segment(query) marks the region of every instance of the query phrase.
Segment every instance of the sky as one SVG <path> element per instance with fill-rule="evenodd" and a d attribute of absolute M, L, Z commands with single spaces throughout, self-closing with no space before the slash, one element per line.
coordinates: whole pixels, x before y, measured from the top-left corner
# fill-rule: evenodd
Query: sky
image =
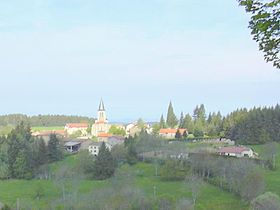
<path fill-rule="evenodd" d="M 165 115 L 170 100 L 178 117 L 180 112 L 191 113 L 196 105 L 203 103 L 208 112 L 221 111 L 224 115 L 238 108 L 245 107 L 276 105 L 280 100 L 280 72 L 264 61 L 262 53 L 258 51 L 258 45 L 253 41 L 248 28 L 249 17 L 236 0 L 120 0 L 9 0 L 0 0 L 0 87 L 1 103 L 0 114 L 22 113 L 27 115 L 48 114 L 62 114 L 95 117 L 100 99 L 103 98 L 109 121 L 128 121 L 142 118 L 147 121 L 159 120 L 161 114 Z"/>

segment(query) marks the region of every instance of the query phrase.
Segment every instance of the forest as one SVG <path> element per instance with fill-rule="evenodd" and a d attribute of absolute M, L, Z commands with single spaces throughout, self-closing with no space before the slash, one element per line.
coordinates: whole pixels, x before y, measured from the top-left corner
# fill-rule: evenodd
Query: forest
<path fill-rule="evenodd" d="M 154 125 L 154 133 L 158 132 L 160 128 L 165 128 L 170 127 L 177 128 L 186 128 L 189 134 L 187 138 L 197 138 L 220 137 L 225 137 L 235 141 L 238 144 L 263 144 L 267 142 L 278 142 L 280 139 L 280 106 L 278 105 L 271 107 L 261 107 L 249 109 L 244 108 L 236 110 L 222 117 L 221 111 L 210 113 L 207 116 L 205 107 L 203 104 L 196 106 L 192 114 L 185 114 L 181 113 L 179 120 L 177 118 L 173 110 L 172 104 L 170 102 L 168 109 L 166 120 L 161 116 L 159 123 Z"/>
<path fill-rule="evenodd" d="M 0 116 L 0 126 L 5 126 L 10 125 L 14 126 L 18 125 L 18 123 L 22 121 L 26 122 L 31 126 L 40 126 L 44 127 L 51 126 L 65 126 L 66 123 L 90 122 L 94 122 L 94 119 L 89 117 L 77 116 L 57 115 L 45 115 L 29 116 L 22 114 L 11 114 L 7 115 L 4 115 Z"/>

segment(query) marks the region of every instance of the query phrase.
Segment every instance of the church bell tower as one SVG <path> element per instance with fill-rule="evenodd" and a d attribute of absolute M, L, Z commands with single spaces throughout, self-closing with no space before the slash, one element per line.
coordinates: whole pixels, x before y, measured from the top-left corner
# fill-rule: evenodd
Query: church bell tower
<path fill-rule="evenodd" d="M 107 121 L 105 109 L 104 104 L 102 98 L 99 105 L 98 114 L 97 112 L 98 116 L 98 122 L 105 122 Z"/>

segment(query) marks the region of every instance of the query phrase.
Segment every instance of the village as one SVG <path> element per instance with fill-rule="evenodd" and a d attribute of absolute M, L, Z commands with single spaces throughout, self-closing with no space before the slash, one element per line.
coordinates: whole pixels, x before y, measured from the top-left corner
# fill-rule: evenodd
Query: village
<path fill-rule="evenodd" d="M 156 135 L 163 140 L 163 141 L 167 141 L 171 144 L 177 141 L 176 135 L 188 137 L 188 130 L 180 128 L 160 128 L 157 134 L 154 134 L 152 124 L 147 124 L 143 122 L 140 126 L 138 122 L 123 124 L 110 124 L 108 120 L 103 100 L 101 99 L 97 112 L 97 118 L 93 124 L 83 123 L 67 123 L 64 128 L 64 130 L 39 131 L 31 133 L 35 137 L 42 137 L 47 143 L 51 134 L 57 135 L 62 143 L 63 146 L 68 153 L 76 153 L 82 150 L 87 150 L 91 155 L 97 156 L 101 145 L 104 142 L 106 146 L 110 151 L 116 145 L 124 144 L 125 139 L 129 137 L 133 137 L 137 135 L 142 131 L 143 131 L 150 135 Z M 223 156 L 235 157 L 239 158 L 243 157 L 254 158 L 258 158 L 258 154 L 248 147 L 240 145 L 235 145 L 235 142 L 229 139 L 223 138 L 208 138 L 206 139 L 202 138 L 200 139 L 193 139 L 185 140 L 185 142 L 194 143 L 194 144 L 198 142 L 205 147 L 203 150 L 196 150 L 191 152 L 206 152 L 211 154 L 215 154 Z M 182 157 L 188 157 L 187 151 L 186 153 L 177 155 L 168 153 L 167 157 L 173 157 L 177 158 Z M 111 132 L 112 128 L 121 132 L 117 135 Z"/>

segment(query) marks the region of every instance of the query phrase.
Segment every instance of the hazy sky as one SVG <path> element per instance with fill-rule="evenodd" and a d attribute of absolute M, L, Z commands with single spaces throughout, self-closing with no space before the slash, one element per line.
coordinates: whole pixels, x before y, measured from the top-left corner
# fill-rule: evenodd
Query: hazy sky
<path fill-rule="evenodd" d="M 166 114 L 168 103 L 172 100 L 176 113 L 192 111 L 196 104 L 204 103 L 208 111 L 220 110 L 225 114 L 239 107 L 274 105 L 280 101 L 280 71 L 273 68 L 271 64 L 265 63 L 256 43 L 251 38 L 248 23 L 249 18 L 235 0 L 83 0 L 0 0 L 0 85 L 1 105 L 0 114 L 21 113 L 30 115 L 41 114 L 66 114 L 96 116 L 99 100 L 103 97 L 109 120 L 114 121 L 142 118 L 149 120 L 159 119 L 162 113 Z"/>

